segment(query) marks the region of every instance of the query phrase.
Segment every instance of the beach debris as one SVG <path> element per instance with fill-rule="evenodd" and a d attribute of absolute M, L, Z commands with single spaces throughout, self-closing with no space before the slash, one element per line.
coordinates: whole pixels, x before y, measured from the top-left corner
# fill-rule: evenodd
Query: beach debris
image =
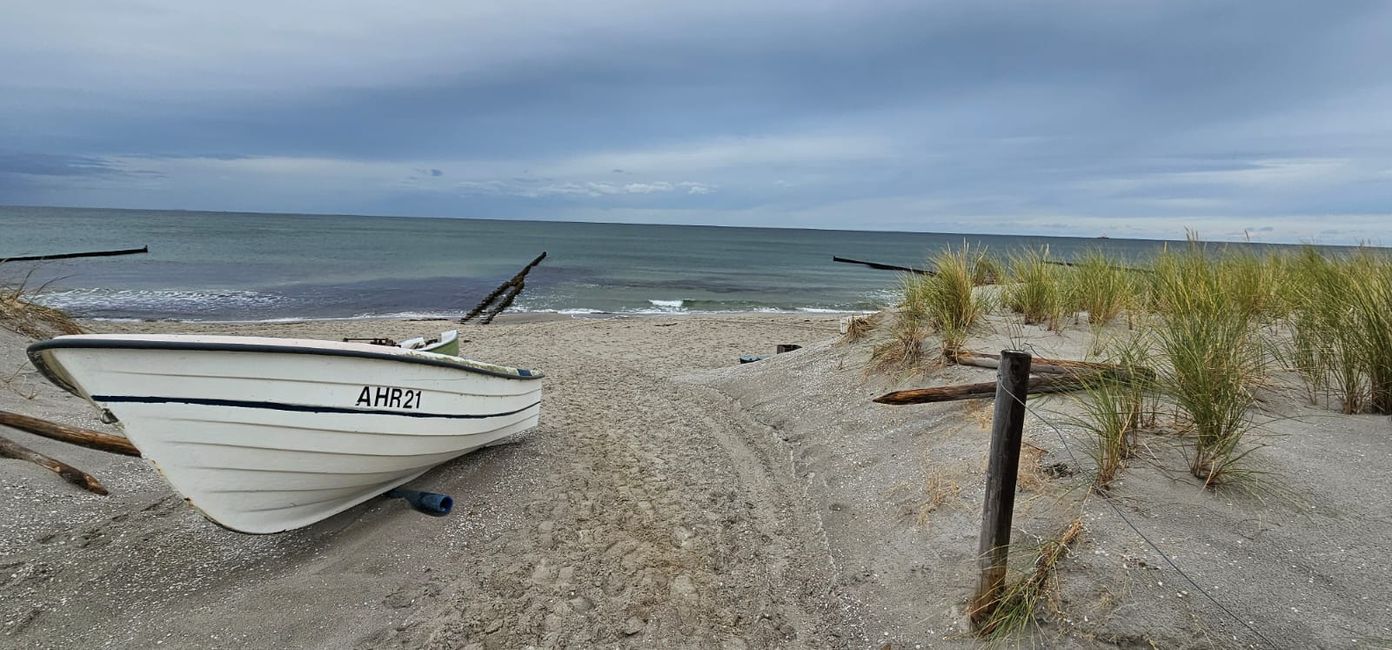
<path fill-rule="evenodd" d="M 13 262 L 43 261 L 92 257 L 101 257 L 145 254 L 149 252 L 148 245 L 137 249 L 124 249 L 66 253 L 26 256 L 18 256 L 6 258 L 0 258 L 0 263 Z"/>
<path fill-rule="evenodd" d="M 833 256 L 832 261 L 835 262 L 861 265 L 878 270 L 882 270 L 906 272 L 921 275 L 936 275 L 935 271 L 895 265 L 869 261 L 865 261 L 848 258 Z"/>
<path fill-rule="evenodd" d="M 1042 468 L 1042 471 L 1048 476 L 1052 478 L 1064 478 L 1072 476 L 1077 472 L 1065 462 L 1057 462 Z"/>
<path fill-rule="evenodd" d="M 129 456 L 140 457 L 141 453 L 133 444 L 123 437 L 83 428 L 58 423 L 12 412 L 0 410 L 0 424 L 40 436 L 100 451 Z"/>
<path fill-rule="evenodd" d="M 839 330 L 845 342 L 854 342 L 865 338 L 877 325 L 881 317 L 879 313 L 873 314 L 851 315 L 840 318 Z"/>
<path fill-rule="evenodd" d="M 1124 381 L 1130 381 L 1134 379 L 1154 379 L 1155 375 L 1154 371 L 1145 367 L 1129 368 L 1117 364 L 1036 357 L 1031 366 L 1031 372 L 1036 374 L 1075 375 L 1082 373 L 1097 373 Z M 959 364 L 992 369 L 998 369 L 1000 362 L 1000 356 L 996 354 L 976 352 L 964 350 L 951 350 L 943 352 L 948 361 Z M 1134 372 L 1141 377 L 1133 377 Z"/>
<path fill-rule="evenodd" d="M 904 405 L 991 398 L 996 394 L 996 381 L 911 389 L 891 392 L 874 398 L 873 402 L 891 405 Z M 1077 391 L 1085 389 L 1089 381 L 1096 378 L 1096 372 L 1045 377 L 1030 377 L 1028 387 L 1028 394 L 1044 394 Z"/>
<path fill-rule="evenodd" d="M 742 364 L 752 363 L 766 359 L 767 355 L 746 354 L 739 357 L 739 363 Z M 781 354 L 799 349 L 803 346 L 795 344 L 777 344 L 775 354 Z"/>
<path fill-rule="evenodd" d="M 95 478 L 89 474 L 72 466 L 35 451 L 6 438 L 0 437 L 0 457 L 6 457 L 31 462 L 56 473 L 69 482 L 95 494 L 104 495 L 109 494 L 105 487 Z"/>
<path fill-rule="evenodd" d="M 496 316 L 508 308 L 525 287 L 525 276 L 546 258 L 548 252 L 544 251 L 520 271 L 489 294 L 463 318 L 459 322 L 464 323 L 481 315 L 480 324 L 490 324 Z"/>
<path fill-rule="evenodd" d="M 373 345 L 394 347 L 398 346 L 398 342 L 393 339 L 384 337 L 345 337 L 341 339 L 344 342 L 364 342 Z"/>
<path fill-rule="evenodd" d="M 382 495 L 387 498 L 399 498 L 404 500 L 416 510 L 429 516 L 442 517 L 447 515 L 452 511 L 453 500 L 450 496 L 438 493 L 413 490 L 402 488 L 395 488 Z"/>

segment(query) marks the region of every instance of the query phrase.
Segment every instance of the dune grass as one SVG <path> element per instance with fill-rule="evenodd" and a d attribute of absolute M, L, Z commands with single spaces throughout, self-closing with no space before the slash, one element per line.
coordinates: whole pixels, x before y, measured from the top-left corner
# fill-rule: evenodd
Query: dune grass
<path fill-rule="evenodd" d="M 1048 263 L 1048 248 L 1028 249 L 1010 257 L 1007 278 L 1008 283 L 1002 292 L 1005 306 L 1014 312 L 1021 314 L 1026 324 L 1047 324 L 1050 329 L 1058 330 L 1062 328 L 1064 304 L 1063 293 L 1062 268 Z"/>
<path fill-rule="evenodd" d="M 1135 273 L 1122 266 L 1121 262 L 1098 250 L 1092 250 L 1081 256 L 1064 276 L 1064 299 L 1070 311 L 1087 312 L 1089 324 L 1095 326 L 1105 325 L 1113 321 L 1123 311 L 1138 304 L 1137 293 L 1140 286 L 1134 277 Z"/>
<path fill-rule="evenodd" d="M 1347 414 L 1366 412 L 1392 414 L 1392 260 L 1365 250 L 1347 256 L 1329 257 L 1307 248 L 1289 264 L 1285 297 L 1289 313 L 1288 321 L 1291 335 L 1283 347 L 1285 364 L 1302 376 L 1313 401 L 1321 394 L 1337 398 L 1341 411 Z"/>
<path fill-rule="evenodd" d="M 1292 335 L 1286 346 L 1288 363 L 1306 382 L 1312 398 L 1321 393 L 1337 397 L 1345 414 L 1362 411 L 1368 392 L 1364 375 L 1358 333 L 1349 323 L 1353 300 L 1352 283 L 1356 282 L 1351 265 L 1343 260 L 1323 256 L 1313 249 L 1305 249 L 1293 263 L 1287 298 L 1293 306 L 1290 322 Z"/>
<path fill-rule="evenodd" d="M 1350 286 L 1348 294 L 1351 300 L 1349 324 L 1355 332 L 1354 341 L 1362 361 L 1367 385 L 1367 409 L 1375 413 L 1392 415 L 1392 261 L 1374 256 L 1365 250 L 1350 260 Z"/>
<path fill-rule="evenodd" d="M 933 259 L 934 275 L 908 276 L 904 282 L 904 297 L 900 310 L 913 313 L 941 337 L 943 357 L 949 358 L 961 348 L 969 334 L 979 323 L 988 310 L 988 301 L 974 291 L 978 279 L 988 276 L 982 269 L 986 259 L 985 255 L 964 243 L 960 248 L 947 249 Z"/>
<path fill-rule="evenodd" d="M 1003 641 L 1034 626 L 1039 606 L 1048 604 L 1055 614 L 1061 613 L 1057 574 L 1057 566 L 1068 554 L 1071 547 L 1083 532 L 1082 518 L 1076 518 L 1063 528 L 1056 537 L 1045 540 L 1028 555 L 1032 558 L 1031 568 L 1007 583 L 995 607 L 977 626 L 977 634 L 991 641 Z"/>
<path fill-rule="evenodd" d="M 1251 318 L 1266 322 L 1283 319 L 1289 315 L 1291 305 L 1283 291 L 1288 282 L 1288 266 L 1286 258 L 1275 253 L 1260 255 L 1247 249 L 1230 249 L 1224 251 L 1216 260 L 1219 287 L 1228 297 L 1232 305 Z"/>
<path fill-rule="evenodd" d="M 1106 360 L 1125 370 L 1124 374 L 1105 373 L 1086 377 L 1083 382 L 1084 389 L 1076 398 L 1082 415 L 1070 418 L 1073 424 L 1091 435 L 1093 442 L 1090 451 L 1096 467 L 1092 486 L 1094 491 L 1105 494 L 1111 484 L 1134 455 L 1136 434 L 1145 427 L 1153 425 L 1157 408 L 1152 403 L 1153 386 L 1144 362 L 1148 354 L 1148 347 L 1140 337 L 1134 337 L 1114 347 Z"/>
<path fill-rule="evenodd" d="M 84 330 L 64 311 L 35 303 L 32 298 L 43 288 L 32 289 L 28 287 L 28 275 L 25 278 L 12 284 L 0 284 L 0 327 L 4 328 L 31 338 L 46 338 L 59 334 L 79 334 Z"/>
<path fill-rule="evenodd" d="M 871 355 L 871 369 L 886 372 L 916 372 L 925 369 L 928 364 L 925 343 L 926 338 L 931 335 L 926 309 L 916 291 L 914 276 L 907 276 L 904 280 L 904 296 L 888 329 L 889 338 L 873 347 Z"/>
<path fill-rule="evenodd" d="M 1192 441 L 1189 470 L 1208 487 L 1217 486 L 1245 455 L 1239 448 L 1244 436 L 1254 428 L 1252 413 L 1256 403 L 1254 387 L 1265 375 L 1265 358 L 1251 316 L 1224 287 L 1220 265 L 1195 246 L 1184 252 L 1163 254 L 1157 261 L 1151 287 L 1153 302 L 1159 312 L 1153 336 L 1164 365 L 1158 388 L 1182 410 Z"/>
<path fill-rule="evenodd" d="M 944 356 L 950 358 L 991 308 L 992 297 L 972 289 L 983 282 L 1004 280 L 999 304 L 1022 316 L 1023 322 L 1061 329 L 1067 314 L 1085 313 L 1097 336 L 1097 352 L 1102 348 L 1101 328 L 1125 314 L 1129 328 L 1153 328 L 1155 351 L 1170 371 L 1165 390 L 1186 415 L 1200 441 L 1195 460 L 1210 471 L 1223 465 L 1219 457 L 1246 420 L 1241 414 L 1251 409 L 1251 385 L 1264 382 L 1271 357 L 1299 374 L 1314 402 L 1322 394 L 1345 413 L 1392 413 L 1392 258 L 1370 249 L 1343 255 L 1311 247 L 1297 254 L 1258 251 L 1245 246 L 1217 247 L 1201 243 L 1192 234 L 1188 245 L 1159 253 L 1149 269 L 1131 269 L 1100 250 L 1086 252 L 1070 268 L 1048 264 L 1048 248 L 1024 249 L 1010 256 L 1005 267 L 966 244 L 944 251 L 933 260 L 937 275 L 906 278 L 901 309 L 919 323 L 899 326 L 898 357 L 910 356 L 923 347 L 908 340 L 926 328 L 941 337 Z"/>
<path fill-rule="evenodd" d="M 999 284 L 1007 275 L 1007 266 L 985 251 L 974 257 L 973 270 L 973 283 L 978 286 Z"/>

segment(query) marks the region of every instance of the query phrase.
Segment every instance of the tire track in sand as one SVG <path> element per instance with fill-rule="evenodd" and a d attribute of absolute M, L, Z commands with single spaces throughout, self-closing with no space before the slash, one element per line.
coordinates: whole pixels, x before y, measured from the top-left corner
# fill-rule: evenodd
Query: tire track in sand
<path fill-rule="evenodd" d="M 718 392 L 685 385 L 644 370 L 642 363 L 567 349 L 564 330 L 549 339 L 549 347 L 565 350 L 567 372 L 549 374 L 543 425 L 520 447 L 534 447 L 536 454 L 515 468 L 534 478 L 527 493 L 511 495 L 520 502 L 518 523 L 451 561 L 443 596 L 420 603 L 410 622 L 391 633 L 363 640 L 369 645 L 513 647 L 530 644 L 552 647 L 600 644 L 728 647 L 806 645 L 839 646 L 832 617 L 840 610 L 824 581 L 825 549 L 818 533 L 801 529 L 796 489 L 764 454 L 753 452 L 743 441 L 769 435 L 767 429 L 743 415 Z"/>

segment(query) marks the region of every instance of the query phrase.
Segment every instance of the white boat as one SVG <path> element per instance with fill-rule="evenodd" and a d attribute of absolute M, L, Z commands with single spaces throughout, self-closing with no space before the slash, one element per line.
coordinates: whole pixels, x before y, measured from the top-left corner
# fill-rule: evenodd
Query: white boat
<path fill-rule="evenodd" d="M 535 426 L 540 415 L 541 373 L 393 346 L 297 339 L 185 335 L 78 335 L 58 337 L 29 346 L 29 359 L 49 380 L 101 408 L 185 500 L 213 521 L 232 530 L 254 534 L 281 532 L 314 523 L 401 485 L 441 463 Z"/>

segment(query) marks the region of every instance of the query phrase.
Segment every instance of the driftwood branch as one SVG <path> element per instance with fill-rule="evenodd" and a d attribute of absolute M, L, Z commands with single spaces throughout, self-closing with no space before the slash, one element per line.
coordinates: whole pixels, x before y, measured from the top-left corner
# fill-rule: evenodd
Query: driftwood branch
<path fill-rule="evenodd" d="M 873 399 L 877 403 L 895 405 L 905 405 L 991 398 L 995 397 L 997 382 L 988 382 L 902 390 L 889 393 Z M 1042 378 L 1034 377 L 1029 378 L 1028 394 L 1042 394 L 1066 392 L 1084 389 L 1095 375 L 1061 375 Z"/>
<path fill-rule="evenodd" d="M 69 482 L 91 492 L 101 495 L 107 495 L 108 491 L 98 480 L 85 472 L 67 464 L 27 448 L 6 438 L 0 437 L 0 457 L 7 457 L 31 462 L 56 473 Z"/>
<path fill-rule="evenodd" d="M 125 249 L 67 253 L 27 256 L 20 256 L 5 258 L 0 258 L 0 263 L 10 262 L 55 260 L 92 257 L 101 257 L 143 254 L 148 253 L 148 245 L 137 249 Z"/>
<path fill-rule="evenodd" d="M 482 315 L 481 324 L 488 324 L 499 314 L 509 307 L 525 287 L 525 276 L 544 259 L 548 254 L 544 251 L 511 278 L 503 283 L 487 296 L 458 322 L 465 323 L 472 319 Z"/>
<path fill-rule="evenodd" d="M 895 265 L 853 259 L 833 256 L 832 260 L 835 262 L 861 265 L 878 270 L 882 270 L 906 272 L 921 275 L 936 275 L 935 271 Z"/>
<path fill-rule="evenodd" d="M 142 455 L 137 448 L 125 438 L 97 431 L 66 425 L 16 413 L 0 410 L 0 424 L 41 436 L 80 446 L 116 454 L 138 457 Z"/>
<path fill-rule="evenodd" d="M 1133 379 L 1152 379 L 1156 376 L 1152 369 L 1141 367 L 1130 369 L 1116 364 L 1035 357 L 1031 366 L 1031 372 L 1037 374 L 1066 375 L 1076 375 L 1080 373 L 1100 373 L 1125 381 Z M 1000 356 L 996 354 L 959 350 L 946 352 L 948 359 L 956 364 L 995 369 L 999 368 Z M 1133 373 L 1140 376 L 1133 378 Z"/>

